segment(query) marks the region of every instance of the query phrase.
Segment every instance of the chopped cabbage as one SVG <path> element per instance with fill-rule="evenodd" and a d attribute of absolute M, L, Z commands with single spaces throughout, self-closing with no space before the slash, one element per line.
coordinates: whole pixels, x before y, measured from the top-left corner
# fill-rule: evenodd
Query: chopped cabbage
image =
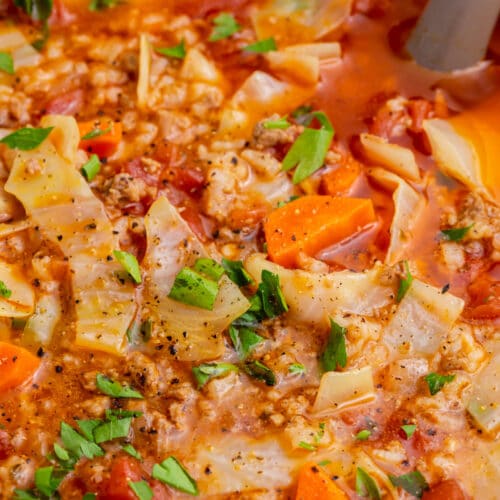
<path fill-rule="evenodd" d="M 36 343 L 49 344 L 52 339 L 55 329 L 62 316 L 62 311 L 61 302 L 59 294 L 59 289 L 55 288 L 54 292 L 42 294 L 37 300 L 34 314 L 28 318 L 23 331 L 23 341 L 26 343 Z"/>
<path fill-rule="evenodd" d="M 236 285 L 224 275 L 219 282 L 219 290 L 213 310 L 209 311 L 181 303 L 168 297 L 176 276 L 182 268 L 193 265 L 197 258 L 211 256 L 168 200 L 161 196 L 154 202 L 145 218 L 148 245 L 143 264 L 146 270 L 146 296 L 150 298 L 150 307 L 156 312 L 167 335 L 172 337 L 177 359 L 185 360 L 199 360 L 219 357 L 224 352 L 224 343 L 222 332 L 232 321 L 246 311 L 250 304 Z"/>
<path fill-rule="evenodd" d="M 33 288 L 29 282 L 23 275 L 22 270 L 12 264 L 0 260 L 0 281 L 4 284 L 5 291 L 0 294 L 0 317 L 25 317 L 33 313 L 35 302 L 35 296 Z"/>
<path fill-rule="evenodd" d="M 372 370 L 369 365 L 360 369 L 355 369 L 342 372 L 331 371 L 324 373 L 321 379 L 320 385 L 313 408 L 313 412 L 322 415 L 333 413 L 348 408 L 368 403 L 373 401 L 375 397 Z"/>
<path fill-rule="evenodd" d="M 121 264 L 108 260 L 118 245 L 113 234 L 113 229 L 102 204 L 94 195 L 85 180 L 75 168 L 76 149 L 79 139 L 78 127 L 73 117 L 49 116 L 41 119 L 41 127 L 54 126 L 54 131 L 36 150 L 16 153 L 5 189 L 20 200 L 34 226 L 38 226 L 43 236 L 58 246 L 67 258 L 70 266 L 76 315 L 76 345 L 117 354 L 123 353 L 126 343 L 126 331 L 135 313 L 135 288 L 129 280 L 119 280 L 117 276 L 122 270 Z"/>
<path fill-rule="evenodd" d="M 393 191 L 394 210 L 394 215 L 390 230 L 391 234 L 390 244 L 387 253 L 385 261 L 387 265 L 392 265 L 403 259 L 408 245 L 411 241 L 416 222 L 420 213 L 424 206 L 424 198 L 418 193 L 406 182 L 400 177 L 381 168 L 374 168 L 369 170 L 369 176 L 385 188 Z"/>
<path fill-rule="evenodd" d="M 443 294 L 439 289 L 414 279 L 404 297 L 401 301 L 394 315 L 385 329 L 383 338 L 386 343 L 405 353 L 425 355 L 434 355 L 463 310 L 464 301 L 450 293 Z"/>
<path fill-rule="evenodd" d="M 388 142 L 383 138 L 373 135 L 365 133 L 360 135 L 360 139 L 364 149 L 364 152 L 368 159 L 376 165 L 385 167 L 394 173 L 404 178 L 414 181 L 420 180 L 420 173 L 416 162 L 414 153 L 409 149 L 396 144 L 392 144 Z"/>
<path fill-rule="evenodd" d="M 313 273 L 301 270 L 290 270 L 271 262 L 262 254 L 253 254 L 245 261 L 245 267 L 256 281 L 260 281 L 261 271 L 265 269 L 278 275 L 291 314 L 300 321 L 328 325 L 328 317 L 339 311 L 348 313 L 370 315 L 376 310 L 390 303 L 394 294 L 392 286 L 380 284 L 380 277 L 384 269 L 382 265 L 377 265 L 371 270 L 359 273 L 348 271 L 344 271 L 321 274 Z"/>
<path fill-rule="evenodd" d="M 41 60 L 41 54 L 36 50 L 33 47 L 19 30 L 12 26 L 3 26 L 0 30 L 0 46 L 2 50 L 11 54 L 14 64 L 14 69 L 17 70 L 23 67 L 30 67 L 38 65 Z"/>

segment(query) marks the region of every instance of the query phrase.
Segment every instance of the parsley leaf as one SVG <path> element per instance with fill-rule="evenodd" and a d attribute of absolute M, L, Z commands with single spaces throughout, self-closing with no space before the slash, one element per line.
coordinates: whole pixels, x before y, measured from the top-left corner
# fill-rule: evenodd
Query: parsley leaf
<path fill-rule="evenodd" d="M 308 443 L 304 441 L 300 441 L 298 444 L 298 446 L 309 451 L 314 451 L 318 448 L 315 445 Z"/>
<path fill-rule="evenodd" d="M 232 14 L 228 13 L 221 13 L 217 16 L 213 20 L 214 27 L 208 41 L 218 41 L 230 37 L 241 29 L 241 26 L 237 22 Z"/>
<path fill-rule="evenodd" d="M 390 475 L 388 476 L 392 484 L 395 486 L 403 489 L 412 495 L 418 498 L 422 498 L 423 494 L 429 487 L 427 482 L 423 475 L 417 470 L 416 470 L 409 473 L 399 476 Z"/>
<path fill-rule="evenodd" d="M 363 441 L 368 440 L 371 435 L 372 433 L 373 432 L 367 429 L 365 429 L 360 431 L 356 434 L 355 439 L 359 441 Z"/>
<path fill-rule="evenodd" d="M 0 296 L 6 298 L 10 298 L 12 294 L 12 292 L 1 279 L 0 281 Z"/>
<path fill-rule="evenodd" d="M 263 127 L 266 129 L 286 129 L 290 127 L 291 125 L 288 121 L 286 116 L 285 116 L 275 120 L 268 120 L 263 122 Z"/>
<path fill-rule="evenodd" d="M 93 433 L 95 442 L 98 444 L 103 442 L 110 441 L 117 438 L 127 437 L 129 433 L 132 421 L 132 417 L 126 417 L 128 418 L 117 419 L 113 419 L 103 423 L 94 429 Z"/>
<path fill-rule="evenodd" d="M 135 417 L 140 417 L 144 414 L 140 411 L 134 410 L 128 410 L 117 408 L 119 409 L 106 409 L 105 413 L 106 417 L 107 420 L 111 420 L 119 418 L 126 418 L 130 417 L 137 418 Z"/>
<path fill-rule="evenodd" d="M 159 464 L 154 464 L 152 471 L 152 477 L 180 491 L 193 495 L 198 495 L 199 491 L 196 482 L 189 474 L 181 464 L 175 457 L 171 456 Z"/>
<path fill-rule="evenodd" d="M 245 286 L 253 283 L 253 280 L 249 273 L 244 268 L 242 261 L 234 261 L 223 258 L 221 264 L 230 280 L 239 286 Z"/>
<path fill-rule="evenodd" d="M 97 496 L 95 493 L 85 493 L 83 497 L 82 496 L 82 500 L 96 500 Z"/>
<path fill-rule="evenodd" d="M 271 37 L 266 39 L 260 40 L 252 44 L 245 46 L 243 50 L 246 52 L 255 53 L 266 53 L 272 51 L 277 51 L 277 46 L 274 38 Z"/>
<path fill-rule="evenodd" d="M 474 224 L 464 227 L 441 230 L 441 234 L 443 239 L 451 241 L 461 241 L 470 230 Z"/>
<path fill-rule="evenodd" d="M 57 443 L 54 443 L 53 447 L 54 449 L 55 456 L 61 461 L 69 461 L 70 459 L 69 453 L 62 447 Z"/>
<path fill-rule="evenodd" d="M 405 278 L 401 279 L 398 290 L 396 300 L 398 303 L 402 300 L 408 291 L 413 281 L 413 277 L 410 272 L 409 268 L 408 261 L 404 260 L 404 266 L 406 274 Z"/>
<path fill-rule="evenodd" d="M 153 497 L 153 493 L 150 487 L 146 481 L 141 480 L 136 482 L 129 481 L 128 484 L 130 488 L 135 494 L 139 500 L 151 500 Z"/>
<path fill-rule="evenodd" d="M 347 329 L 339 325 L 334 321 L 330 319 L 331 328 L 329 338 L 325 350 L 320 358 L 322 365 L 324 371 L 333 371 L 339 366 L 343 368 L 347 365 L 347 356 L 345 338 L 347 331 Z"/>
<path fill-rule="evenodd" d="M 48 20 L 52 12 L 53 6 L 53 0 L 14 0 L 14 4 L 22 9 L 29 16 L 35 21 L 39 21 L 42 22 L 42 37 L 31 44 L 36 50 L 41 50 L 45 44 L 48 38 L 50 33 L 48 25 Z"/>
<path fill-rule="evenodd" d="M 84 437 L 90 441 L 94 441 L 94 429 L 104 422 L 100 419 L 89 419 L 85 420 L 77 420 L 76 422 L 80 430 Z"/>
<path fill-rule="evenodd" d="M 254 378 L 258 380 L 264 381 L 268 386 L 274 386 L 276 383 L 276 379 L 275 375 L 271 369 L 261 362 L 257 360 L 254 360 L 249 362 L 245 363 L 244 368 L 247 374 Z"/>
<path fill-rule="evenodd" d="M 258 294 L 261 300 L 263 310 L 267 317 L 268 318 L 273 318 L 278 316 L 287 311 L 288 311 L 288 306 L 280 286 L 280 281 L 278 275 L 267 270 L 262 270 L 261 275 L 261 282 L 258 288 Z"/>
<path fill-rule="evenodd" d="M 60 432 L 61 438 L 65 447 L 79 458 L 83 456 L 92 460 L 95 457 L 104 455 L 104 451 L 96 444 L 87 439 L 74 430 L 71 426 L 64 422 L 61 422 L 61 428 Z"/>
<path fill-rule="evenodd" d="M 39 496 L 36 496 L 32 490 L 21 490 L 16 488 L 14 491 L 14 495 L 13 500 L 37 500 Z"/>
<path fill-rule="evenodd" d="M 373 500 L 381 500 L 381 495 L 379 489 L 375 480 L 363 469 L 357 466 L 356 473 L 356 492 L 359 496 L 363 497 L 367 497 Z"/>
<path fill-rule="evenodd" d="M 189 305 L 212 311 L 219 289 L 217 282 L 207 278 L 189 267 L 185 267 L 178 273 L 168 296 L 174 300 Z"/>
<path fill-rule="evenodd" d="M 238 368 L 236 365 L 229 363 L 204 363 L 192 368 L 193 374 L 198 384 L 198 389 L 204 386 L 207 382 L 213 378 L 221 377 L 227 374 L 232 371 L 238 372 Z"/>
<path fill-rule="evenodd" d="M 294 363 L 290 365 L 289 365 L 288 369 L 289 373 L 293 374 L 297 374 L 301 375 L 305 373 L 306 373 L 306 368 L 303 364 L 299 363 Z"/>
<path fill-rule="evenodd" d="M 416 430 L 417 426 L 413 424 L 409 424 L 405 425 L 402 425 L 401 428 L 405 434 L 407 439 L 410 439 L 413 435 Z"/>
<path fill-rule="evenodd" d="M 264 341 L 264 338 L 256 333 L 250 328 L 242 326 L 238 328 L 232 325 L 229 328 L 229 334 L 235 349 L 240 359 L 243 360 L 247 358 L 251 351 L 253 351 L 258 344 Z"/>
<path fill-rule="evenodd" d="M 143 396 L 137 391 L 133 389 L 128 386 L 123 386 L 117 382 L 114 381 L 102 374 L 97 374 L 96 379 L 96 387 L 103 393 L 107 395 L 111 396 L 115 398 L 130 398 L 143 399 Z"/>
<path fill-rule="evenodd" d="M 222 276 L 226 272 L 223 266 L 212 259 L 208 258 L 198 258 L 193 266 L 194 270 L 202 274 L 215 281 L 219 281 Z"/>
<path fill-rule="evenodd" d="M 36 128 L 27 127 L 18 130 L 6 136 L 0 140 L 0 143 L 5 144 L 12 149 L 18 149 L 24 151 L 29 151 L 36 148 L 47 138 L 54 127 L 42 128 Z"/>
<path fill-rule="evenodd" d="M 306 128 L 303 132 L 296 140 L 284 158 L 282 164 L 282 170 L 287 171 L 297 166 L 292 179 L 294 184 L 298 184 L 311 175 L 317 170 L 322 167 L 327 153 L 334 135 L 334 130 L 330 122 L 325 114 L 321 112 L 316 112 L 312 114 L 321 124 L 321 129 Z"/>
<path fill-rule="evenodd" d="M 54 475 L 54 466 L 49 466 L 47 467 L 40 468 L 35 471 L 35 484 L 36 488 L 41 494 L 46 496 L 50 498 L 57 490 L 65 475 Z"/>
<path fill-rule="evenodd" d="M 122 450 L 134 458 L 140 461 L 142 461 L 143 460 L 141 454 L 130 444 L 126 444 L 122 446 Z"/>
<path fill-rule="evenodd" d="M 134 255 L 124 251 L 114 250 L 113 253 L 118 262 L 119 262 L 131 277 L 136 284 L 141 284 L 142 280 L 140 269 L 137 259 Z"/>
<path fill-rule="evenodd" d="M 177 45 L 169 47 L 155 48 L 155 51 L 160 54 L 169 57 L 179 59 L 184 59 L 186 55 L 185 41 L 183 40 Z"/>
<path fill-rule="evenodd" d="M 0 70 L 11 75 L 14 74 L 14 64 L 13 59 L 11 54 L 4 52 L 0 52 Z"/>
<path fill-rule="evenodd" d="M 81 139 L 82 141 L 89 140 L 100 137 L 101 136 L 107 134 L 111 132 L 112 128 L 110 125 L 107 129 L 102 129 L 98 127 L 96 127 L 87 133 L 82 136 Z"/>
<path fill-rule="evenodd" d="M 431 395 L 437 394 L 443 387 L 447 383 L 451 382 L 455 379 L 455 375 L 443 375 L 436 373 L 430 373 L 424 377 L 425 381 L 426 381 Z"/>

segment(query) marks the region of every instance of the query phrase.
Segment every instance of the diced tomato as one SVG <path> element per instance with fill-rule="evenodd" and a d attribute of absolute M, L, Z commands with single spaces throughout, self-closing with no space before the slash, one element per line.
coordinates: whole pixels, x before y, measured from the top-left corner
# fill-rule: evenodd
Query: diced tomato
<path fill-rule="evenodd" d="M 99 119 L 78 123 L 81 138 L 80 147 L 90 153 L 95 153 L 101 158 L 107 158 L 116 152 L 122 138 L 122 123 L 113 121 L 109 118 L 99 118 Z M 85 137 L 90 137 L 87 139 L 82 139 Z"/>
<path fill-rule="evenodd" d="M 132 177 L 142 179 L 147 185 L 152 186 L 157 186 L 158 182 L 158 176 L 153 175 L 146 171 L 139 157 L 128 162 L 125 167 L 125 171 L 131 175 Z"/>
<path fill-rule="evenodd" d="M 411 130 L 416 133 L 419 133 L 423 131 L 423 121 L 431 116 L 433 112 L 433 108 L 432 104 L 428 101 L 424 99 L 415 99 L 409 101 L 408 106 L 409 113 L 412 119 L 412 125 Z"/>
<path fill-rule="evenodd" d="M 468 287 L 468 291 L 470 299 L 470 303 L 465 315 L 470 318 L 475 319 L 490 319 L 494 320 L 500 318 L 500 282 L 495 274 L 499 272 L 495 267 L 489 272 L 481 275 Z"/>
<path fill-rule="evenodd" d="M 122 456 L 116 459 L 112 465 L 109 478 L 99 496 L 99 500 L 138 500 L 135 494 L 130 488 L 128 483 L 140 481 L 144 475 L 140 464 L 135 458 Z"/>
<path fill-rule="evenodd" d="M 227 10 L 236 12 L 249 2 L 249 0 L 184 0 L 182 3 L 182 13 L 195 17 L 204 17 L 210 13 Z"/>
<path fill-rule="evenodd" d="M 0 430 L 0 460 L 3 460 L 9 457 L 13 452 L 14 451 L 10 441 L 10 437 L 7 431 L 3 430 Z"/>
<path fill-rule="evenodd" d="M 459 484 L 454 480 L 446 480 L 434 486 L 433 486 L 427 491 L 423 494 L 422 500 L 466 500 L 467 497 L 465 495 Z"/>
<path fill-rule="evenodd" d="M 176 188 L 192 196 L 199 196 L 205 184 L 205 178 L 203 172 L 195 168 L 185 166 L 177 167 L 169 166 L 162 171 L 161 179 L 163 183 L 167 182 L 171 184 Z"/>
<path fill-rule="evenodd" d="M 268 208 L 264 205 L 257 205 L 255 206 L 251 206 L 245 209 L 241 208 L 233 209 L 230 213 L 228 220 L 228 224 L 231 229 L 241 229 L 245 227 L 251 227 L 255 226 L 264 219 L 268 212 Z"/>
<path fill-rule="evenodd" d="M 180 208 L 180 214 L 185 221 L 187 222 L 191 229 L 199 239 L 203 242 L 207 242 L 212 238 L 211 233 L 211 225 L 209 220 L 202 216 L 198 210 L 192 205 L 188 205 Z"/>
<path fill-rule="evenodd" d="M 83 105 L 84 99 L 84 94 L 81 89 L 77 89 L 62 94 L 53 99 L 44 107 L 47 114 L 74 115 L 79 112 Z"/>

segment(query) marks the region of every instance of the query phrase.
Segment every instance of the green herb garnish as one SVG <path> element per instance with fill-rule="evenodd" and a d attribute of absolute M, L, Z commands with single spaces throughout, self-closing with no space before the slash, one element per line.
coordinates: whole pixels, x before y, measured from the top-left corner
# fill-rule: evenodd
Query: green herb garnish
<path fill-rule="evenodd" d="M 363 441 L 368 440 L 372 433 L 373 432 L 367 429 L 365 429 L 360 431 L 356 434 L 355 439 L 359 441 Z"/>
<path fill-rule="evenodd" d="M 298 444 L 298 446 L 309 451 L 316 451 L 317 447 L 314 445 L 310 443 L 308 443 L 304 441 L 300 441 Z"/>
<path fill-rule="evenodd" d="M 12 292 L 2 280 L 0 280 L 0 296 L 6 298 L 10 298 L 12 294 Z"/>
<path fill-rule="evenodd" d="M 132 417 L 128 417 L 130 418 L 114 419 L 110 420 L 101 424 L 94 429 L 93 433 L 94 439 L 97 444 L 108 441 L 118 438 L 123 438 L 128 436 L 130 429 L 132 421 Z"/>
<path fill-rule="evenodd" d="M 129 481 L 128 484 L 130 488 L 135 494 L 139 500 L 150 500 L 154 497 L 153 492 L 147 482 L 142 480 L 135 482 Z"/>
<path fill-rule="evenodd" d="M 33 128 L 29 127 L 20 129 L 6 136 L 0 140 L 0 143 L 5 144 L 12 149 L 18 149 L 24 151 L 29 151 L 36 148 L 47 138 L 54 127 L 42 128 Z"/>
<path fill-rule="evenodd" d="M 126 272 L 131 276 L 133 280 L 136 284 L 141 284 L 142 280 L 140 269 L 137 259 L 134 255 L 124 251 L 114 250 L 113 253 L 118 262 L 122 265 Z"/>
<path fill-rule="evenodd" d="M 330 122 L 325 114 L 321 112 L 316 112 L 312 114 L 321 124 L 321 129 L 306 128 L 303 132 L 296 140 L 286 155 L 282 163 L 282 168 L 285 172 L 297 166 L 292 179 L 294 184 L 298 184 L 322 167 L 327 153 L 334 135 L 334 130 Z"/>
<path fill-rule="evenodd" d="M 99 456 L 103 456 L 104 452 L 98 445 L 82 436 L 70 426 L 64 422 L 61 422 L 61 427 L 60 434 L 65 448 L 75 454 L 77 458 L 81 458 L 83 456 L 89 459 Z"/>
<path fill-rule="evenodd" d="M 441 230 L 441 234 L 443 239 L 451 241 L 461 241 L 470 230 L 474 224 L 472 224 L 466 227 L 457 228 L 453 228 Z"/>
<path fill-rule="evenodd" d="M 271 369 L 261 362 L 257 360 L 254 360 L 249 362 L 245 363 L 244 368 L 247 374 L 254 378 L 258 380 L 264 381 L 268 386 L 274 386 L 276 383 L 276 379 L 275 375 Z"/>
<path fill-rule="evenodd" d="M 400 282 L 397 294 L 396 301 L 399 303 L 404 297 L 408 291 L 413 281 L 413 277 L 409 269 L 408 261 L 404 260 L 404 265 L 406 276 L 400 280 Z"/>
<path fill-rule="evenodd" d="M 401 428 L 404 432 L 405 434 L 407 439 L 410 439 L 413 435 L 416 430 L 417 426 L 413 424 L 409 424 L 407 425 L 402 425 Z"/>
<path fill-rule="evenodd" d="M 15 74 L 14 73 L 14 62 L 11 54 L 4 52 L 0 52 L 0 71 L 2 71 L 11 75 Z"/>
<path fill-rule="evenodd" d="M 126 444 L 122 446 L 122 450 L 134 458 L 140 461 L 142 461 L 143 460 L 141 454 L 130 444 Z"/>
<path fill-rule="evenodd" d="M 155 48 L 155 51 L 160 54 L 169 57 L 179 59 L 184 59 L 186 55 L 186 51 L 184 39 L 177 45 L 169 47 Z"/>
<path fill-rule="evenodd" d="M 154 464 L 152 471 L 152 477 L 178 490 L 195 496 L 199 494 L 199 491 L 196 482 L 176 458 L 171 456 L 159 464 Z"/>
<path fill-rule="evenodd" d="M 424 491 L 429 490 L 429 486 L 423 475 L 417 470 L 416 470 L 409 473 L 399 476 L 390 475 L 388 476 L 392 484 L 395 486 L 403 489 L 412 495 L 418 498 L 422 498 Z"/>
<path fill-rule="evenodd" d="M 260 40 L 252 44 L 245 46 L 243 50 L 246 52 L 255 53 L 266 53 L 272 51 L 276 51 L 277 47 L 275 39 L 272 37 L 266 39 Z"/>
<path fill-rule="evenodd" d="M 266 129 L 286 129 L 290 127 L 291 125 L 288 121 L 286 116 L 275 120 L 268 120 L 263 122 L 263 127 Z"/>
<path fill-rule="evenodd" d="M 81 168 L 81 173 L 89 182 L 93 180 L 100 171 L 101 163 L 99 157 L 94 153 L 85 164 Z"/>
<path fill-rule="evenodd" d="M 256 333 L 250 328 L 242 326 L 243 327 L 236 327 L 232 325 L 229 328 L 229 334 L 235 349 L 238 354 L 238 357 L 242 360 L 246 359 L 259 343 L 263 342 L 264 338 Z"/>
<path fill-rule="evenodd" d="M 246 271 L 241 261 L 234 261 L 223 258 L 221 264 L 230 280 L 239 286 L 245 286 L 253 283 L 253 280 L 249 273 Z"/>
<path fill-rule="evenodd" d="M 100 137 L 101 136 L 107 134 L 111 132 L 112 128 L 110 125 L 109 127 L 105 129 L 101 129 L 97 127 L 96 127 L 81 137 L 81 140 L 89 140 Z"/>
<path fill-rule="evenodd" d="M 211 379 L 223 376 L 231 372 L 237 372 L 239 371 L 237 366 L 233 364 L 229 363 L 204 363 L 192 368 L 193 374 L 196 380 L 198 385 L 198 390 L 202 387 Z"/>
<path fill-rule="evenodd" d="M 90 0 L 89 6 L 88 7 L 90 11 L 99 11 L 114 7 L 120 4 L 122 0 Z"/>
<path fill-rule="evenodd" d="M 228 13 L 221 13 L 217 16 L 213 20 L 214 27 L 210 35 L 209 40 L 213 42 L 228 38 L 240 30 L 241 26 L 237 22 L 233 15 Z"/>
<path fill-rule="evenodd" d="M 339 325 L 334 320 L 330 319 L 331 328 L 329 338 L 325 350 L 320 358 L 322 365 L 324 371 L 333 371 L 340 367 L 344 368 L 347 363 L 347 353 L 346 349 L 345 336 L 347 332 L 347 329 Z"/>
<path fill-rule="evenodd" d="M 288 369 L 289 373 L 293 374 L 297 374 L 301 375 L 305 373 L 306 372 L 306 368 L 303 364 L 299 363 L 294 363 L 290 365 L 289 365 Z"/>
<path fill-rule="evenodd" d="M 437 394 L 443 387 L 447 383 L 451 382 L 455 379 L 455 375 L 444 375 L 436 373 L 430 373 L 424 377 L 425 381 L 426 381 L 431 395 Z"/>
<path fill-rule="evenodd" d="M 288 306 L 280 286 L 280 281 L 278 275 L 267 270 L 262 270 L 261 275 L 261 282 L 259 285 L 257 294 L 261 297 L 262 308 L 268 319 L 269 318 L 274 318 L 288 311 Z"/>
<path fill-rule="evenodd" d="M 208 258 L 200 258 L 196 260 L 193 269 L 199 273 L 203 274 L 207 277 L 215 281 L 219 281 L 222 276 L 225 272 L 225 270 L 223 266 L 212 259 Z"/>
<path fill-rule="evenodd" d="M 119 383 L 111 379 L 106 376 L 101 374 L 97 374 L 96 379 L 96 387 L 103 393 L 107 395 L 111 396 L 115 398 L 128 398 L 143 399 L 143 396 L 137 391 L 133 389 L 128 386 L 123 386 Z"/>
<path fill-rule="evenodd" d="M 190 268 L 184 267 L 177 275 L 170 292 L 169 297 L 179 302 L 212 311 L 219 289 L 217 282 L 207 278 Z"/>
<path fill-rule="evenodd" d="M 356 492 L 359 496 L 363 497 L 367 497 L 373 500 L 381 500 L 381 495 L 379 489 L 375 481 L 363 468 L 357 467 L 356 472 Z"/>

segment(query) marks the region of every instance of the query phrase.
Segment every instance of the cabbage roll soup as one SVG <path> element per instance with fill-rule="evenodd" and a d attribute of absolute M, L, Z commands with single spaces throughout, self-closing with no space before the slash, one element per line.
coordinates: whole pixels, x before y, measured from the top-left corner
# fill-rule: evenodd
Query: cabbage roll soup
<path fill-rule="evenodd" d="M 426 3 L 422 0 L 3 0 L 0 4 L 0 500 L 157 500 L 176 499 L 353 500 L 357 499 L 492 500 L 500 499 L 500 134 L 500 30 L 494 33 L 484 60 L 468 70 L 441 73 L 418 66 L 404 47 Z"/>

